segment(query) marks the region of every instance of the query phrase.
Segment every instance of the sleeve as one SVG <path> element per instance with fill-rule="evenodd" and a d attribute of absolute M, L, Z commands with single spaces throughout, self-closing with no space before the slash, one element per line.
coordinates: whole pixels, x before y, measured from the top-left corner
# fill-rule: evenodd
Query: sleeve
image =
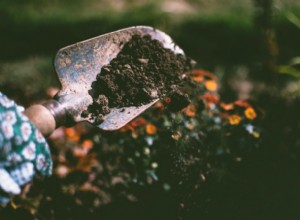
<path fill-rule="evenodd" d="M 9 201 L 8 196 L 19 194 L 21 191 L 21 186 L 31 181 L 34 175 L 47 176 L 52 174 L 52 162 L 49 147 L 44 137 L 23 113 L 24 108 L 17 105 L 0 92 L 0 202 L 5 203 Z"/>

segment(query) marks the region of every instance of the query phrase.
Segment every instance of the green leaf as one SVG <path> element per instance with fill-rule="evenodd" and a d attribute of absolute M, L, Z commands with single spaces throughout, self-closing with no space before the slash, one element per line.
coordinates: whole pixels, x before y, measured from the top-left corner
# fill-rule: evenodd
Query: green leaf
<path fill-rule="evenodd" d="M 297 68 L 290 66 L 286 65 L 282 65 L 280 66 L 279 67 L 278 72 L 281 74 L 291 75 L 289 76 L 300 78 L 300 70 L 297 69 Z"/>

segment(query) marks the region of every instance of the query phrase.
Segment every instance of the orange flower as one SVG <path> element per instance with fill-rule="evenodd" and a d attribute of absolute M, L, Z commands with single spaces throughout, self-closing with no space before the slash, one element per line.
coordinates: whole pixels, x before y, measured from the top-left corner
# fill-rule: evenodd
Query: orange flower
<path fill-rule="evenodd" d="M 146 125 L 146 133 L 150 135 L 153 135 L 157 133 L 157 127 L 154 125 L 150 123 Z"/>
<path fill-rule="evenodd" d="M 75 127 L 70 127 L 72 128 L 65 128 L 65 133 L 67 138 L 71 140 L 76 142 L 79 141 L 80 137 L 80 134 L 73 128 Z"/>
<path fill-rule="evenodd" d="M 88 139 L 87 139 L 83 141 L 82 144 L 82 148 L 87 149 L 85 150 L 90 150 L 93 146 L 94 144 L 92 140 Z"/>
<path fill-rule="evenodd" d="M 163 103 L 160 101 L 156 102 L 156 104 L 154 106 L 154 107 L 159 109 L 163 109 L 164 107 Z"/>
<path fill-rule="evenodd" d="M 233 110 L 234 108 L 234 104 L 231 103 L 227 104 L 223 102 L 220 104 L 220 107 L 226 111 Z"/>
<path fill-rule="evenodd" d="M 133 127 L 137 127 L 142 126 L 146 124 L 146 120 L 142 117 L 139 117 L 135 119 L 129 124 Z"/>
<path fill-rule="evenodd" d="M 191 78 L 193 79 L 191 80 L 193 80 L 198 83 L 200 83 L 204 81 L 204 77 L 202 76 L 195 76 Z"/>
<path fill-rule="evenodd" d="M 220 117 L 223 119 L 225 119 L 229 118 L 229 114 L 227 113 L 220 113 Z"/>
<path fill-rule="evenodd" d="M 128 124 L 124 126 L 119 129 L 119 131 L 123 133 L 129 131 L 127 130 L 134 131 L 134 128 L 129 124 Z"/>
<path fill-rule="evenodd" d="M 251 107 L 249 107 L 244 111 L 244 115 L 245 113 L 246 118 L 251 120 L 255 119 L 257 115 L 256 114 L 255 110 Z"/>
<path fill-rule="evenodd" d="M 241 119 L 242 118 L 238 115 L 236 114 L 229 116 L 229 123 L 232 125 L 238 125 L 240 123 Z"/>
<path fill-rule="evenodd" d="M 205 82 L 205 86 L 208 91 L 216 91 L 218 89 L 218 85 L 215 80 L 208 80 Z"/>
<path fill-rule="evenodd" d="M 251 105 L 247 102 L 242 100 L 238 100 L 234 102 L 234 105 L 245 108 L 251 107 Z"/>
<path fill-rule="evenodd" d="M 207 77 L 211 79 L 216 80 L 216 76 L 212 73 L 204 70 L 198 69 L 194 69 L 196 70 L 192 70 L 190 73 L 191 78 L 195 81 L 200 83 L 204 81 L 205 77 Z"/>
<path fill-rule="evenodd" d="M 209 93 L 205 93 L 207 94 L 202 95 L 200 98 L 208 102 L 215 103 L 215 104 L 219 102 L 219 97 L 217 95 Z"/>
<path fill-rule="evenodd" d="M 186 116 L 191 117 L 195 117 L 196 115 L 196 109 L 195 105 L 191 104 L 187 106 L 184 111 L 186 115 Z"/>
<path fill-rule="evenodd" d="M 98 163 L 98 162 L 97 158 L 95 154 L 90 154 L 83 157 L 80 157 L 78 161 L 78 162 L 74 168 L 75 170 L 79 170 L 85 172 L 90 172 L 92 168 L 96 166 Z"/>

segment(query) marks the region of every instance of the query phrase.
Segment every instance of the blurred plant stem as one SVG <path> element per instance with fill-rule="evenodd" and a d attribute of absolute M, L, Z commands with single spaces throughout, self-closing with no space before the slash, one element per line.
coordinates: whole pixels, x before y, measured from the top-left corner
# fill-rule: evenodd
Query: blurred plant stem
<path fill-rule="evenodd" d="M 256 26 L 259 30 L 261 35 L 262 55 L 263 62 L 262 65 L 262 71 L 263 75 L 261 77 L 264 81 L 268 83 L 272 83 L 276 82 L 277 74 L 278 70 L 278 66 L 277 62 L 279 53 L 278 48 L 275 31 L 274 31 L 272 22 L 273 12 L 273 0 L 253 0 L 256 9 L 255 18 L 254 17 Z"/>

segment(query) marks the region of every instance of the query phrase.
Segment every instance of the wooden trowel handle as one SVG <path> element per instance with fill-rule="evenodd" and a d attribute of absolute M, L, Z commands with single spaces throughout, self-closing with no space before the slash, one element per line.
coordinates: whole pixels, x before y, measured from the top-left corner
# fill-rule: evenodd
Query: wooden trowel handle
<path fill-rule="evenodd" d="M 60 108 L 60 104 L 56 101 L 55 100 L 51 100 L 41 104 L 36 104 L 31 106 L 27 109 L 26 109 L 24 113 L 28 117 L 44 136 L 48 136 L 58 127 L 64 123 L 65 118 L 65 114 L 64 109 Z"/>

